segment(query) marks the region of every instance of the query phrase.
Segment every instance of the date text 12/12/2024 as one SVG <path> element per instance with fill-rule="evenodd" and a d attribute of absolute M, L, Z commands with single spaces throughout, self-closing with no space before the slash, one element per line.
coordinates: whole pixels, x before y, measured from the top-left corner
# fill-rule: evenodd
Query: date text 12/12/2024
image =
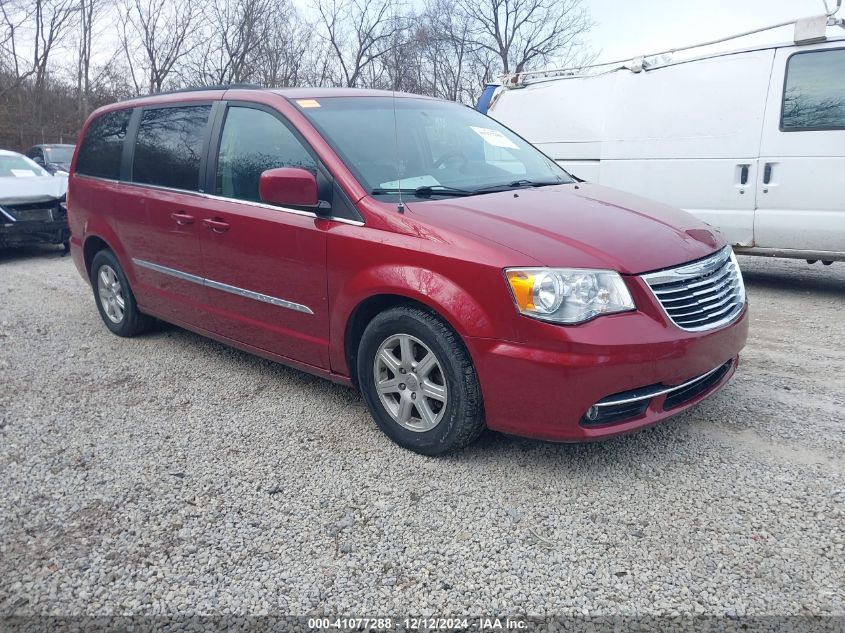
<path fill-rule="evenodd" d="M 384 631 L 397 629 L 409 631 L 450 630 L 523 630 L 527 628 L 527 623 L 524 619 L 505 617 L 492 617 L 409 617 L 398 619 L 386 617 L 381 618 L 377 617 L 320 617 L 308 619 L 308 628 L 314 630 L 365 630 Z"/>

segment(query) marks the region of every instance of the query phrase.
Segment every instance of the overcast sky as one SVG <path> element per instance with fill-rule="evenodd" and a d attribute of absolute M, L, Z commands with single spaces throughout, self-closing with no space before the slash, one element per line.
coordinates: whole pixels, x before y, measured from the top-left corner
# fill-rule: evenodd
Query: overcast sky
<path fill-rule="evenodd" d="M 588 39 L 595 50 L 601 50 L 599 62 L 628 58 L 713 39 L 801 17 L 823 14 L 825 10 L 823 0 L 584 0 L 595 24 Z M 792 28 L 787 28 L 752 36 L 720 46 L 721 51 L 764 43 L 788 42 L 792 40 Z M 845 36 L 845 30 L 837 28 L 835 32 Z M 832 7 L 836 0 L 827 0 Z M 845 7 L 838 16 L 845 16 Z"/>

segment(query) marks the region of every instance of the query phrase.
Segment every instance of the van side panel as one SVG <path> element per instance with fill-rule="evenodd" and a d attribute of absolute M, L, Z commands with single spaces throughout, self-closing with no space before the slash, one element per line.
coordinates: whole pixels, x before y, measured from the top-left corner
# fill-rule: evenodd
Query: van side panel
<path fill-rule="evenodd" d="M 600 182 L 600 163 L 606 111 L 611 103 L 618 72 L 592 77 L 576 77 L 530 84 L 521 89 L 505 90 L 494 102 L 488 114 L 514 130 L 577 177 L 593 182 Z"/>
<path fill-rule="evenodd" d="M 648 197 L 685 209 L 719 229 L 731 244 L 752 245 L 754 238 L 755 181 L 757 173 L 757 161 L 773 52 L 765 50 L 699 60 L 642 73 L 621 75 L 608 119 L 602 154 L 602 183 Z"/>
<path fill-rule="evenodd" d="M 845 193 L 842 185 L 845 172 L 845 91 L 845 75 L 841 70 L 845 56 L 845 43 L 841 41 L 810 46 L 792 47 L 778 51 L 773 73 L 761 148 L 761 171 L 769 164 L 769 182 L 758 179 L 758 205 L 755 224 L 756 247 L 812 251 L 819 252 L 819 258 L 825 259 L 825 252 L 845 254 Z M 798 94 L 807 103 L 800 105 L 805 111 L 806 129 L 782 129 L 786 75 L 790 59 L 797 61 L 789 72 L 796 73 L 791 88 L 818 88 L 816 94 Z M 814 115 L 813 108 L 822 111 Z"/>
<path fill-rule="evenodd" d="M 683 62 L 636 73 L 624 69 L 594 77 L 564 78 L 531 84 L 522 89 L 506 91 L 491 110 L 490 114 L 526 137 L 576 175 L 687 210 L 722 231 L 729 243 L 752 245 L 758 156 L 774 50 L 759 50 Z"/>

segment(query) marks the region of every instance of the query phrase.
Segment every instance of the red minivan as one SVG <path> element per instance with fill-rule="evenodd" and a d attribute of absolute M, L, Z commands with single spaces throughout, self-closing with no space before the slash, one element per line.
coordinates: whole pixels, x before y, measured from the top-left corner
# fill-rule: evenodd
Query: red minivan
<path fill-rule="evenodd" d="M 157 318 L 293 367 L 359 388 L 378 426 L 399 445 L 428 455 L 465 446 L 486 429 L 555 441 L 586 441 L 631 432 L 683 411 L 725 385 L 735 370 L 748 328 L 745 288 L 733 253 L 716 231 L 680 210 L 575 179 L 529 143 L 487 116 L 455 103 L 406 94 L 348 89 L 288 89 L 225 88 L 189 90 L 121 102 L 95 111 L 83 129 L 71 167 L 68 200 L 73 261 L 91 286 L 104 324 L 120 337 L 138 334 Z"/>

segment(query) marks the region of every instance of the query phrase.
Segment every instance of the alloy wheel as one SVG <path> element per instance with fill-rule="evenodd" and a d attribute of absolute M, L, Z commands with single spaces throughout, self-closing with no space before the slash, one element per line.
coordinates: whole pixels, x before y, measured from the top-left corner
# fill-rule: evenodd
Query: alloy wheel
<path fill-rule="evenodd" d="M 430 431 L 440 423 L 445 413 L 448 400 L 448 389 L 441 364 L 431 349 L 420 340 L 408 334 L 397 334 L 389 337 L 380 345 L 373 364 L 376 391 L 382 404 L 395 422 L 406 429 L 420 433 Z"/>
<path fill-rule="evenodd" d="M 120 323 L 124 317 L 126 304 L 121 283 L 116 273 L 112 267 L 106 264 L 100 267 L 97 279 L 98 293 L 103 310 L 110 321 L 116 324 Z"/>

